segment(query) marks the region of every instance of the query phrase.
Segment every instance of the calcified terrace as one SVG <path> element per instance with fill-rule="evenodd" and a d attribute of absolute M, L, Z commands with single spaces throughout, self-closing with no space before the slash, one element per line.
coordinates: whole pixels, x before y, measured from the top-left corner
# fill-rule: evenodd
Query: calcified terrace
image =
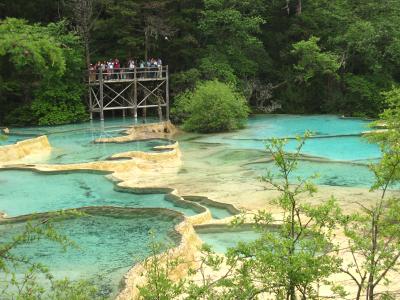
<path fill-rule="evenodd" d="M 18 205 L 13 198 L 8 208 L 5 202 L 2 210 L 6 209 L 3 216 L 2 224 L 14 224 L 16 228 L 30 218 L 29 213 L 42 210 L 41 214 L 34 216 L 37 218 L 60 209 L 76 208 L 92 216 L 103 217 L 112 214 L 117 215 L 121 212 L 131 215 L 151 214 L 161 216 L 175 217 L 180 221 L 174 226 L 174 230 L 181 238 L 175 239 L 176 247 L 169 250 L 171 254 L 187 258 L 187 261 L 193 261 L 194 255 L 201 242 L 194 231 L 192 225 L 204 223 L 210 221 L 213 217 L 230 216 L 239 212 L 234 206 L 217 203 L 209 199 L 196 197 L 192 200 L 187 200 L 178 195 L 175 189 L 156 185 L 145 188 L 131 185 L 123 177 L 136 177 L 146 174 L 153 177 L 161 176 L 165 173 L 174 172 L 178 173 L 181 166 L 181 154 L 178 142 L 168 140 L 168 145 L 155 146 L 149 152 L 137 151 L 129 151 L 115 154 L 104 160 L 100 161 L 69 164 L 53 164 L 35 163 L 39 161 L 46 161 L 53 150 L 46 136 L 40 136 L 35 138 L 23 140 L 0 148 L 1 175 L 10 173 L 11 177 L 24 181 L 24 176 L 28 173 L 28 178 L 32 174 L 46 174 L 50 176 L 44 185 L 57 185 L 56 176 L 63 176 L 59 179 L 68 181 L 68 174 L 73 174 L 75 180 L 89 184 L 104 186 L 105 183 L 90 181 L 91 176 L 106 176 L 109 182 L 114 185 L 114 193 L 127 194 L 126 198 L 118 203 L 114 201 L 107 201 L 83 202 L 81 198 L 77 198 L 75 203 L 53 203 L 40 205 L 41 196 L 36 199 L 30 199 L 35 204 L 32 208 L 28 205 Z M 113 143 L 127 143 L 145 137 L 149 140 L 171 137 L 174 127 L 169 123 L 155 125 L 139 126 L 127 130 L 123 136 L 95 140 L 94 143 L 102 143 L 106 145 Z M 139 263 L 124 276 L 122 287 L 118 295 L 118 299 L 131 299 L 137 292 L 136 285 L 144 280 L 142 267 Z M 31 194 L 31 198 L 35 198 L 43 178 L 39 178 L 37 183 L 33 183 L 32 191 L 25 185 Z M 177 276 L 182 276 L 189 266 L 181 266 L 177 271 Z M 116 196 L 105 192 L 104 197 Z M 13 207 L 17 205 L 21 209 L 14 211 Z M 130 208 L 131 204 L 142 208 Z M 58 188 L 66 183 L 61 181 Z M 6 216 L 11 211 L 11 216 Z"/>
<path fill-rule="evenodd" d="M 270 201 L 279 195 L 259 180 L 259 176 L 264 174 L 265 170 L 273 168 L 271 157 L 264 149 L 265 141 L 272 137 L 289 138 L 289 151 L 295 146 L 291 138 L 307 129 L 319 128 L 321 132 L 316 132 L 311 142 L 306 144 L 298 175 L 307 176 L 316 171 L 323 172 L 319 180 L 319 192 L 308 202 L 319 203 L 334 195 L 342 207 L 348 212 L 358 210 L 356 202 L 362 199 L 364 204 L 374 201 L 379 194 L 367 191 L 372 179 L 366 164 L 380 158 L 378 149 L 362 140 L 361 133 L 367 130 L 366 122 L 358 120 L 343 120 L 334 116 L 299 117 L 293 116 L 253 117 L 247 129 L 235 133 L 214 135 L 199 135 L 180 132 L 170 123 L 134 126 L 125 129 L 122 135 L 102 137 L 95 139 L 93 143 L 103 145 L 123 144 L 139 140 L 162 139 L 168 142 L 153 147 L 148 151 L 126 151 L 122 153 L 115 153 L 103 160 L 66 164 L 45 163 L 54 151 L 46 136 L 29 139 L 5 146 L 0 148 L 0 164 L 3 169 L 29 170 L 49 174 L 56 172 L 98 171 L 114 182 L 116 191 L 140 194 L 166 194 L 164 199 L 177 206 L 159 210 L 173 211 L 182 218 L 174 227 L 175 232 L 179 233 L 180 239 L 176 247 L 169 250 L 171 255 L 183 257 L 192 262 L 196 254 L 201 241 L 192 226 L 200 225 L 204 228 L 229 222 L 229 216 L 238 213 L 239 209 L 245 211 L 267 209 L 276 214 L 281 213 Z M 145 282 L 145 275 L 142 264 L 136 264 L 124 277 L 124 288 L 119 292 L 118 299 L 131 299 L 137 295 L 136 285 Z M 221 218 L 212 218 L 212 211 L 216 207 L 228 212 Z M 175 277 L 185 276 L 188 265 L 181 265 L 176 272 Z M 194 211 L 190 216 L 183 209 L 179 212 L 179 207 Z M 134 208 L 129 208 L 134 213 Z M 221 227 L 221 231 L 227 230 Z"/>

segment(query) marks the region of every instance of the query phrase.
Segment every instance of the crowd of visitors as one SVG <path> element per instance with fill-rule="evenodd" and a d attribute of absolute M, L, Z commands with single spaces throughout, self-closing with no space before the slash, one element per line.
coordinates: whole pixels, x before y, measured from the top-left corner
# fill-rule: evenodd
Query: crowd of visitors
<path fill-rule="evenodd" d="M 100 70 L 103 75 L 103 79 L 107 80 L 130 79 L 134 77 L 134 72 L 136 68 L 138 72 L 139 70 L 138 76 L 147 78 L 162 77 L 162 61 L 159 57 L 158 59 L 153 58 L 146 60 L 136 61 L 133 59 L 129 59 L 123 66 L 117 58 L 106 61 L 99 61 L 94 64 L 90 64 L 89 69 L 90 77 L 90 81 L 98 80 L 100 75 Z"/>

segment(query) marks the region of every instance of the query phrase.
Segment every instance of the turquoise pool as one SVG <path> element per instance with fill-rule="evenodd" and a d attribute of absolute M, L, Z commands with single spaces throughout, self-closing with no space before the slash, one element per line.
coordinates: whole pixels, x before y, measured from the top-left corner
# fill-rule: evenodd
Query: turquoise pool
<path fill-rule="evenodd" d="M 312 181 L 319 185 L 354 187 L 360 187 L 369 188 L 374 182 L 375 178 L 373 174 L 366 165 L 362 165 L 347 163 L 322 162 L 306 161 L 300 161 L 297 169 L 291 175 L 290 180 L 294 183 L 298 181 L 297 178 L 306 178 L 318 174 L 318 178 Z M 271 171 L 273 174 L 277 174 L 277 167 L 272 163 L 257 163 L 247 165 L 246 168 L 255 171 L 258 176 L 266 175 L 267 171 Z"/>
<path fill-rule="evenodd" d="M 0 146 L 2 146 L 16 143 L 17 142 L 27 139 L 36 137 L 38 136 L 34 134 L 30 134 L 26 133 L 28 134 L 22 134 L 2 135 L 2 137 L 0 140 Z"/>
<path fill-rule="evenodd" d="M 192 141 L 194 142 L 209 143 L 217 143 L 224 144 L 233 149 L 248 149 L 265 150 L 265 145 L 269 138 L 290 138 L 289 142 L 287 146 L 287 151 L 294 151 L 296 145 L 295 136 L 303 135 L 306 129 L 314 133 L 314 137 L 309 139 L 303 149 L 302 154 L 333 160 L 355 161 L 376 159 L 380 157 L 380 150 L 377 145 L 369 143 L 360 136 L 363 131 L 370 130 L 368 126 L 370 122 L 359 119 L 343 119 L 337 116 L 303 116 L 281 115 L 264 115 L 250 117 L 248 121 L 247 128 L 231 133 L 208 135 L 203 135 Z"/>
<path fill-rule="evenodd" d="M 92 143 L 96 138 L 89 132 L 86 131 L 75 132 L 60 134 L 55 134 L 49 135 L 49 140 L 52 147 L 51 157 L 41 162 L 56 164 L 78 163 L 105 160 L 114 154 L 130 151 L 140 151 L 151 152 L 155 146 L 167 145 L 172 144 L 170 140 L 157 139 L 120 143 Z"/>
<path fill-rule="evenodd" d="M 73 173 L 53 173 L 47 174 L 37 173 L 30 171 L 9 170 L 7 171 L 0 171 L 0 210 L 11 216 L 15 216 L 34 213 L 53 211 L 71 208 L 77 208 L 87 206 L 111 206 L 141 208 L 167 208 L 181 212 L 187 216 L 191 216 L 198 213 L 197 207 L 182 206 L 166 200 L 164 194 L 136 194 L 124 192 L 117 192 L 114 188 L 115 184 L 100 174 L 75 172 Z"/>
<path fill-rule="evenodd" d="M 71 208 L 91 207 L 89 217 L 72 217 L 56 223 L 56 229 L 61 233 L 66 235 L 80 246 L 80 250 L 70 249 L 66 252 L 62 252 L 59 246 L 53 243 L 43 241 L 17 248 L 17 254 L 30 256 L 35 261 L 50 267 L 50 271 L 56 278 L 85 279 L 92 281 L 98 288 L 103 295 L 112 297 L 116 295 L 120 281 L 131 266 L 148 256 L 149 231 L 154 231 L 156 238 L 169 246 L 176 243 L 178 239 L 177 234 L 173 234 L 173 227 L 181 218 L 178 212 L 191 216 L 197 214 L 202 211 L 196 205 L 175 203 L 167 200 L 164 194 L 136 194 L 126 191 L 120 192 L 116 191 L 114 183 L 101 174 L 77 172 L 71 173 L 38 173 L 27 170 L 6 170 L 0 172 L 0 210 L 12 217 Z M 0 225 L 0 243 L 15 235 L 23 228 L 24 222 L 18 222 L 12 225 Z"/>
<path fill-rule="evenodd" d="M 228 248 L 234 247 L 240 242 L 244 242 L 246 243 L 254 241 L 260 238 L 261 234 L 253 229 L 249 226 L 237 227 L 232 227 L 228 225 L 207 225 L 205 226 L 199 226 L 195 228 L 196 232 L 203 242 L 208 245 L 212 247 L 213 250 L 218 253 L 225 253 Z"/>
<path fill-rule="evenodd" d="M 65 164 L 70 163 L 78 163 L 105 160 L 114 154 L 129 151 L 153 151 L 154 146 L 169 145 L 172 141 L 164 139 L 155 139 L 122 143 L 94 143 L 94 141 L 100 138 L 109 138 L 123 135 L 125 130 L 134 123 L 131 118 L 121 119 L 109 120 L 105 122 L 95 121 L 77 124 L 49 127 L 41 127 L 21 128 L 11 129 L 10 134 L 5 141 L 0 141 L 0 145 L 11 144 L 24 139 L 35 137 L 41 135 L 47 135 L 52 147 L 52 151 L 50 156 L 33 162 L 38 163 Z"/>
<path fill-rule="evenodd" d="M 74 124 L 61 125 L 57 126 L 44 126 L 26 127 L 10 128 L 10 134 L 8 135 L 6 140 L 0 141 L 0 145 L 10 144 L 26 139 L 43 135 L 70 133 L 72 131 L 87 131 L 93 134 L 93 138 L 108 137 L 118 136 L 121 132 L 129 126 L 134 124 L 133 123 L 132 119 L 128 118 L 124 119 L 120 118 L 115 119 L 107 120 L 107 122 L 93 121 Z"/>
<path fill-rule="evenodd" d="M 148 246 L 151 240 L 150 231 L 154 233 L 156 241 L 162 241 L 166 246 L 176 245 L 180 239 L 178 235 L 174 230 L 174 226 L 181 221 L 180 217 L 163 210 L 151 211 L 116 208 L 99 208 L 86 211 L 87 215 L 79 217 L 75 216 L 55 222 L 54 226 L 58 232 L 66 235 L 77 244 L 79 248 L 69 248 L 65 253 L 59 245 L 48 241 L 38 241 L 16 248 L 12 254 L 29 257 L 35 262 L 48 266 L 52 274 L 58 279 L 63 279 L 67 277 L 72 280 L 81 279 L 89 280 L 96 285 L 101 295 L 108 297 L 114 297 L 118 292 L 121 280 L 128 270 L 136 263 L 150 255 Z M 0 225 L 0 242 L 8 241 L 23 230 L 25 222 L 21 221 L 6 225 Z M 24 273 L 22 268 L 17 270 L 17 277 Z M 39 278 L 39 282 L 46 286 L 45 278 Z M 0 287 L 4 287 L 0 281 Z"/>
<path fill-rule="evenodd" d="M 71 208 L 92 207 L 89 216 L 72 218 L 60 221 L 56 226 L 63 233 L 82 246 L 80 250 L 70 250 L 63 254 L 57 246 L 44 241 L 17 250 L 51 267 L 51 271 L 59 278 L 67 276 L 72 279 L 83 278 L 93 280 L 103 295 L 112 296 L 116 295 L 121 278 L 131 266 L 148 255 L 149 229 L 154 230 L 158 239 L 174 244 L 179 240 L 172 228 L 180 218 L 171 211 L 161 210 L 154 212 L 133 209 L 150 208 L 165 208 L 191 216 L 200 212 L 196 204 L 177 204 L 166 199 L 164 194 L 139 194 L 115 191 L 115 184 L 101 174 L 89 173 L 40 173 L 18 170 L 0 170 L 0 210 L 11 216 L 16 216 Z M 217 172 L 225 167 L 227 172 L 245 168 L 248 175 L 256 178 L 267 170 L 276 171 L 271 163 L 250 163 L 268 157 L 264 152 L 265 142 L 273 137 L 290 139 L 286 150 L 293 151 L 296 144 L 294 138 L 308 130 L 314 132 L 314 136 L 308 140 L 302 151 L 303 155 L 321 158 L 321 161 L 300 161 L 298 171 L 293 174 L 292 181 L 296 181 L 296 176 L 306 177 L 318 172 L 320 176 L 316 183 L 324 185 L 355 187 L 369 187 L 374 179 L 367 167 L 367 162 L 379 160 L 380 152 L 376 145 L 367 143 L 361 136 L 362 131 L 368 130 L 369 122 L 358 119 L 342 119 L 336 116 L 309 116 L 265 115 L 249 117 L 248 127 L 239 131 L 223 134 L 182 136 L 182 152 L 188 151 L 210 153 L 208 157 L 202 157 L 204 165 L 193 162 L 192 168 L 201 172 L 206 164 L 205 172 Z M 0 142 L 0 145 L 15 143 L 20 140 L 46 134 L 53 148 L 51 155 L 37 163 L 53 163 L 58 164 L 87 162 L 107 159 L 114 154 L 132 150 L 153 151 L 154 146 L 171 144 L 170 140 L 158 139 L 125 143 L 93 143 L 97 138 L 120 136 L 128 126 L 133 124 L 132 119 L 128 118 L 61 126 L 12 129 L 8 140 Z M 239 241 L 253 241 L 260 235 L 250 228 L 230 230 L 226 228 L 204 228 L 196 230 L 203 241 L 213 246 L 217 252 L 224 252 Z M 11 225 L 0 225 L 0 242 L 21 230 L 24 222 L 18 222 Z M 229 210 L 204 202 L 215 219 L 220 219 L 233 215 Z M 216 151 L 212 151 L 215 144 L 219 147 Z"/>
<path fill-rule="evenodd" d="M 194 196 L 184 196 L 183 198 L 186 200 L 198 203 L 207 208 L 208 208 L 210 212 L 213 219 L 222 219 L 226 218 L 231 217 L 238 214 L 239 212 L 240 211 L 234 212 L 233 211 L 237 209 L 232 208 L 232 210 L 229 210 L 228 208 L 218 204 L 208 199 L 209 198 Z"/>
<path fill-rule="evenodd" d="M 299 135 L 303 135 L 306 130 L 313 132 L 317 136 L 357 135 L 366 130 L 370 130 L 369 126 L 370 122 L 362 119 L 348 119 L 333 115 L 290 115 L 270 114 L 268 115 L 254 115 L 249 117 L 245 128 L 236 132 L 219 134 L 210 136 L 211 139 L 216 138 L 226 137 L 230 139 L 261 139 L 295 137 Z"/>

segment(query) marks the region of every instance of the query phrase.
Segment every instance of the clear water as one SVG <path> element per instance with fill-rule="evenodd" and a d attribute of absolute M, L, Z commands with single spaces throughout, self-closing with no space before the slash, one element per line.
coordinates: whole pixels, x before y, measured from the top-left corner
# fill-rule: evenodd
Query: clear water
<path fill-rule="evenodd" d="M 336 116 L 304 116 L 282 115 L 265 115 L 251 117 L 249 119 L 247 128 L 233 133 L 220 134 L 201 136 L 193 141 L 204 143 L 222 143 L 233 149 L 248 149 L 265 150 L 266 141 L 271 138 L 291 138 L 287 146 L 287 151 L 294 151 L 297 142 L 293 138 L 299 135 L 303 135 L 306 130 L 310 130 L 314 133 L 314 137 L 309 139 L 303 149 L 302 154 L 334 160 L 344 160 L 348 161 L 374 159 L 381 157 L 378 145 L 368 143 L 360 136 L 362 132 L 368 130 L 368 126 L 369 122 L 359 119 L 342 119 Z"/>
<path fill-rule="evenodd" d="M 104 121 L 94 120 L 86 122 L 70 124 L 54 126 L 44 126 L 24 127 L 10 128 L 10 135 L 30 134 L 31 135 L 46 135 L 65 132 L 81 130 L 93 130 L 101 133 L 104 129 L 108 129 L 112 128 L 117 129 L 123 129 L 135 124 L 134 120 L 131 118 L 116 118 L 112 119 L 108 119 Z M 140 119 L 137 123 L 142 123 Z"/>
<path fill-rule="evenodd" d="M 345 135 L 359 134 L 364 131 L 369 130 L 369 122 L 361 119 L 344 119 L 334 115 L 262 115 L 258 115 L 250 118 L 248 122 L 248 127 L 245 134 L 250 136 L 252 138 L 260 138 L 262 139 L 274 137 L 294 137 L 298 135 L 303 135 L 306 130 L 313 132 L 313 134 L 318 136 Z"/>
<path fill-rule="evenodd" d="M 141 151 L 150 152 L 156 146 L 172 144 L 170 140 L 157 139 L 141 141 L 137 141 L 124 143 L 92 143 L 96 138 L 91 132 L 83 131 L 78 131 L 76 132 L 72 132 L 60 134 L 53 134 L 48 137 L 52 148 L 51 156 L 43 162 L 48 163 L 56 164 L 65 163 L 78 163 L 104 160 L 115 154 L 130 151 Z"/>
<path fill-rule="evenodd" d="M 375 144 L 368 143 L 366 140 L 360 137 L 332 137 L 330 138 L 315 138 L 307 140 L 302 150 L 302 153 L 307 155 L 325 158 L 334 160 L 357 161 L 375 159 L 379 158 L 381 154 L 379 147 Z M 297 144 L 294 140 L 291 140 L 288 145 L 288 151 L 294 151 Z"/>
<path fill-rule="evenodd" d="M 230 139 L 259 139 L 264 140 L 270 138 L 282 138 L 295 137 L 299 135 L 303 135 L 306 130 L 311 131 L 314 135 L 319 136 L 357 135 L 366 130 L 370 130 L 369 126 L 370 122 L 360 119 L 344 119 L 338 116 L 332 115 L 286 115 L 273 114 L 269 115 L 256 115 L 249 117 L 247 124 L 245 129 L 232 133 L 227 133 L 215 135 L 217 137 L 226 137 Z"/>
<path fill-rule="evenodd" d="M 48 241 L 38 241 L 31 244 L 16 248 L 13 253 L 28 257 L 49 267 L 51 273 L 58 279 L 68 278 L 72 280 L 79 279 L 86 279 L 95 284 L 102 295 L 113 297 L 117 294 L 119 285 L 124 275 L 132 266 L 150 255 L 148 246 L 151 240 L 149 232 L 153 232 L 156 240 L 160 241 L 169 246 L 174 245 L 180 240 L 173 229 L 179 218 L 163 211 L 157 211 L 156 213 L 146 212 L 139 213 L 128 209 L 110 209 L 90 213 L 84 216 L 70 218 L 55 222 L 55 227 L 58 232 L 66 235 L 78 245 L 78 249 L 70 248 L 64 253 L 59 245 Z M 0 225 L 0 243 L 8 241 L 22 230 L 25 222 L 20 222 L 9 225 Z"/>
<path fill-rule="evenodd" d="M 202 205 L 206 206 L 210 211 L 213 218 L 216 219 L 222 219 L 233 216 L 235 214 L 233 214 L 228 210 L 224 208 L 221 208 L 207 204 L 202 203 Z"/>
<path fill-rule="evenodd" d="M 30 134 L 24 134 L 16 135 L 18 134 L 10 135 L 1 135 L 1 132 L 0 135 L 0 146 L 2 146 L 16 143 L 25 139 L 32 138 L 36 137 L 38 135 Z"/>
<path fill-rule="evenodd" d="M 369 187 L 373 180 L 373 175 L 365 165 L 342 163 L 336 161 L 355 161 L 365 163 L 380 158 L 379 148 L 361 138 L 361 132 L 368 130 L 368 122 L 356 119 L 341 119 L 336 116 L 309 116 L 265 115 L 250 117 L 247 128 L 231 133 L 207 135 L 183 135 L 182 150 L 197 153 L 191 162 L 186 162 L 193 171 L 206 172 L 207 180 L 214 175 L 222 176 L 223 172 L 233 172 L 243 167 L 248 175 L 256 177 L 265 174 L 266 168 L 276 171 L 271 163 L 246 164 L 266 155 L 258 150 L 265 150 L 265 140 L 272 138 L 290 138 L 287 150 L 292 152 L 296 144 L 293 138 L 308 129 L 316 135 L 307 141 L 302 153 L 308 155 L 327 159 L 327 162 L 300 161 L 299 170 L 291 177 L 294 182 L 297 176 L 305 177 L 319 172 L 318 184 L 338 186 Z M 115 295 L 119 281 L 131 265 L 147 256 L 148 231 L 155 228 L 158 238 L 173 241 L 169 234 L 176 220 L 158 213 L 157 216 L 145 214 L 122 214 L 120 209 L 113 209 L 118 212 L 103 214 L 95 214 L 85 218 L 76 218 L 59 222 L 59 230 L 83 247 L 84 253 L 74 250 L 63 253 L 56 249 L 58 246 L 43 242 L 19 250 L 52 267 L 51 271 L 59 277 L 88 278 L 94 280 L 104 294 Z M 11 216 L 86 206 L 106 206 L 142 208 L 153 207 L 169 208 L 189 216 L 197 214 L 196 209 L 167 201 L 162 194 L 137 194 L 115 191 L 113 183 L 102 175 L 89 173 L 41 174 L 28 171 L 0 171 L 0 210 Z M 152 151 L 154 146 L 168 144 L 168 140 L 152 140 L 118 144 L 114 143 L 100 144 L 93 143 L 97 138 L 120 136 L 128 126 L 134 123 L 128 118 L 52 127 L 41 127 L 13 129 L 7 141 L 0 141 L 0 145 L 9 144 L 30 137 L 47 134 L 53 149 L 51 156 L 39 162 L 48 163 L 73 163 L 108 159 L 112 154 L 135 150 Z M 231 229 L 226 227 L 196 229 L 202 240 L 213 247 L 218 252 L 225 252 L 227 248 L 235 246 L 239 241 L 253 241 L 259 237 L 258 233 L 248 228 Z M 228 210 L 206 204 L 215 220 L 232 215 Z M 0 225 L 0 241 L 21 230 L 22 224 L 16 224 L 12 229 Z"/>
<path fill-rule="evenodd" d="M 160 139 L 156 139 L 123 143 L 94 143 L 94 141 L 100 138 L 108 138 L 123 135 L 127 127 L 134 124 L 133 120 L 129 118 L 122 119 L 108 120 L 104 122 L 96 121 L 59 126 L 47 127 L 36 127 L 11 129 L 10 134 L 7 139 L 0 142 L 0 145 L 11 144 L 21 140 L 41 135 L 47 135 L 52 147 L 52 151 L 50 156 L 33 162 L 40 163 L 50 163 L 54 164 L 77 163 L 104 160 L 117 153 L 132 151 L 152 151 L 155 146 L 172 144 L 170 140 Z"/>
<path fill-rule="evenodd" d="M 215 252 L 220 253 L 225 253 L 228 248 L 234 247 L 240 242 L 248 243 L 260 238 L 261 234 L 256 231 L 252 230 L 248 228 L 237 228 L 233 229 L 226 225 L 224 226 L 219 226 L 203 228 L 199 227 L 195 229 L 201 240 L 206 244 L 210 245 Z"/>
<path fill-rule="evenodd" d="M 217 206 L 218 205 L 213 205 L 213 203 L 208 201 L 205 201 L 203 197 L 189 196 L 185 196 L 184 199 L 190 201 L 196 202 L 209 209 L 213 219 L 223 219 L 229 217 L 231 217 L 235 215 L 226 208 Z"/>
<path fill-rule="evenodd" d="M 119 118 L 117 119 L 111 119 L 104 122 L 97 121 L 93 121 L 73 124 L 62 125 L 56 126 L 44 126 L 26 127 L 10 128 L 10 134 L 6 136 L 6 140 L 0 141 L 0 145 L 10 144 L 26 139 L 36 137 L 42 135 L 48 135 L 73 131 L 77 131 L 81 130 L 92 131 L 95 138 L 106 137 L 110 137 L 118 135 L 123 130 L 134 123 L 131 118 L 122 119 L 124 118 Z"/>
<path fill-rule="evenodd" d="M 370 187 L 374 182 L 374 175 L 369 169 L 367 165 L 360 165 L 345 163 L 325 163 L 309 161 L 300 161 L 297 169 L 291 175 L 290 181 L 294 183 L 298 181 L 297 178 L 306 178 L 318 173 L 318 178 L 312 181 L 319 185 L 355 187 Z M 277 175 L 277 167 L 272 163 L 258 163 L 247 165 L 246 167 L 256 172 L 257 175 L 262 176 L 264 175 L 269 171 Z"/>
<path fill-rule="evenodd" d="M 118 192 L 114 190 L 114 183 L 109 180 L 103 175 L 91 173 L 67 173 L 59 174 L 55 173 L 51 174 L 45 174 L 28 171 L 21 171 L 12 170 L 8 171 L 0 171 L 0 210 L 10 216 L 14 216 L 39 212 L 45 212 L 71 208 L 77 208 L 87 206 L 114 206 L 139 208 L 148 207 L 152 208 L 156 207 L 167 208 L 181 212 L 187 216 L 191 216 L 197 214 L 195 208 L 176 204 L 165 199 L 165 195 L 161 194 L 136 194 L 124 192 Z"/>

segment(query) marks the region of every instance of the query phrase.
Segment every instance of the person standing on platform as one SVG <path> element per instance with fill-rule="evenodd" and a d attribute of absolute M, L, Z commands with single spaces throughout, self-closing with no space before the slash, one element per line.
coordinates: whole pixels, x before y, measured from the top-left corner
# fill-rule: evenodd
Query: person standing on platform
<path fill-rule="evenodd" d="M 106 61 L 103 61 L 101 64 L 101 68 L 103 75 L 103 79 L 106 79 L 107 71 L 107 65 Z"/>
<path fill-rule="evenodd" d="M 94 65 L 92 64 L 90 64 L 89 69 L 89 82 L 93 82 L 96 81 L 96 69 Z"/>
<path fill-rule="evenodd" d="M 115 76 L 114 76 L 116 80 L 121 79 L 120 72 L 120 64 L 118 59 L 117 57 L 114 61 L 114 70 Z"/>
<path fill-rule="evenodd" d="M 161 58 L 158 58 L 157 62 L 158 68 L 158 77 L 161 78 L 162 76 L 162 62 Z"/>
<path fill-rule="evenodd" d="M 110 59 L 107 63 L 107 80 L 110 80 L 114 78 L 112 78 L 113 76 L 113 61 Z"/>
<path fill-rule="evenodd" d="M 129 72 L 130 74 L 129 73 L 129 78 L 134 78 L 134 74 L 132 73 L 134 73 L 135 65 L 135 61 L 132 59 L 130 59 L 128 63 Z"/>

